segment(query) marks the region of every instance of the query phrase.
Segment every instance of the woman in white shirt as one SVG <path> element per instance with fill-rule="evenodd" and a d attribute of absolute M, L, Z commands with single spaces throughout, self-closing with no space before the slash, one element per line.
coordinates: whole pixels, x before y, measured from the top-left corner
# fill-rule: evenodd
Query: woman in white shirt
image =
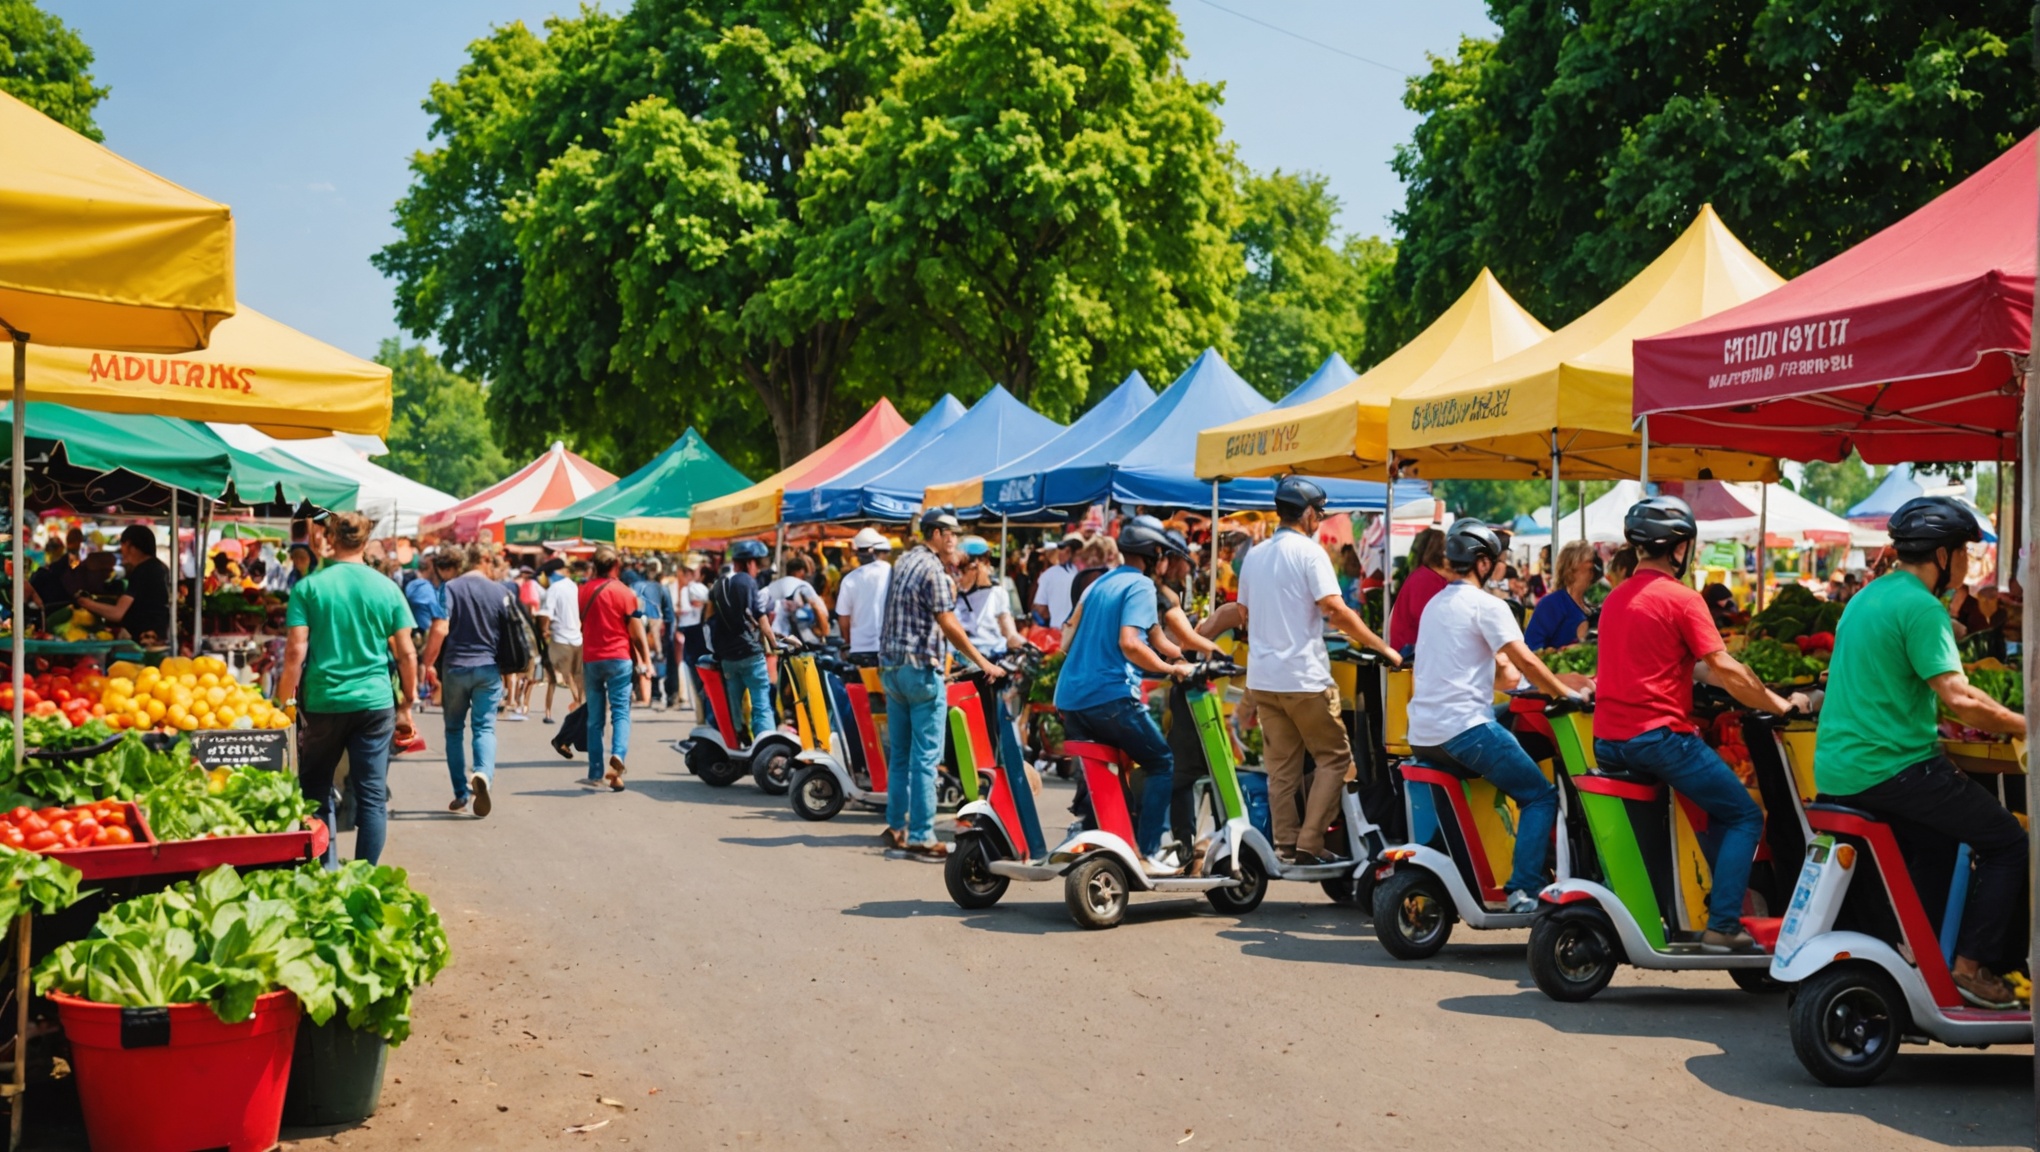
<path fill-rule="evenodd" d="M 960 546 L 962 554 L 958 572 L 956 610 L 959 620 L 971 642 L 987 659 L 995 660 L 1026 642 L 1015 626 L 1006 589 L 996 578 L 988 541 L 972 536 L 964 539 Z"/>

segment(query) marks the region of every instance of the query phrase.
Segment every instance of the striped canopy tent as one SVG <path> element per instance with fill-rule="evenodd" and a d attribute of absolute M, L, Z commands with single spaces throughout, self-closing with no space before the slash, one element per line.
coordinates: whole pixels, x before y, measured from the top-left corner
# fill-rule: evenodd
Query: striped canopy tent
<path fill-rule="evenodd" d="M 760 482 L 737 491 L 697 503 L 693 508 L 691 530 L 696 540 L 723 540 L 769 532 L 779 523 L 782 499 L 789 488 L 821 485 L 876 457 L 906 433 L 910 427 L 888 399 L 881 398 L 850 428 L 800 460 Z"/>
<path fill-rule="evenodd" d="M 506 479 L 446 509 L 420 518 L 418 528 L 421 537 L 436 537 L 465 543 L 481 540 L 503 541 L 503 523 L 514 517 L 558 510 L 616 482 L 617 477 L 567 450 L 562 442 L 555 441 L 546 452 Z"/>
<path fill-rule="evenodd" d="M 503 530 L 508 543 L 520 546 L 566 544 L 572 542 L 606 542 L 629 548 L 675 550 L 686 547 L 690 532 L 689 516 L 696 502 L 731 493 L 749 485 L 749 480 L 715 452 L 692 426 L 678 440 L 632 474 L 562 509 L 509 519 Z"/>

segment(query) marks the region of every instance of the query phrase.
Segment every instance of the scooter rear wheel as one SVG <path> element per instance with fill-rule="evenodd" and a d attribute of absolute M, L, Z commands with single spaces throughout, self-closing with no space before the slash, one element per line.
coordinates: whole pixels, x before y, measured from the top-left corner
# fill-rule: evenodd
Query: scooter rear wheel
<path fill-rule="evenodd" d="M 1422 869 L 1398 870 L 1374 890 L 1373 898 L 1373 920 L 1377 937 L 1386 951 L 1400 960 L 1422 960 L 1434 955 L 1449 941 L 1455 914 L 1449 895 L 1436 877 Z"/>
<path fill-rule="evenodd" d="M 970 833 L 959 836 L 945 864 L 945 884 L 952 899 L 961 909 L 976 910 L 991 907 L 1001 899 L 1010 885 L 1010 878 L 992 873 L 988 867 L 995 854 L 989 837 L 982 833 Z"/>
<path fill-rule="evenodd" d="M 1548 997 L 1561 1002 L 1578 1002 L 1588 1000 L 1608 985 L 1620 960 L 1611 927 L 1599 911 L 1571 908 L 1538 916 L 1532 923 L 1527 958 L 1533 981 Z"/>
<path fill-rule="evenodd" d="M 783 795 L 788 792 L 795 764 L 794 753 L 780 744 L 754 756 L 752 762 L 752 775 L 759 789 L 767 795 Z"/>
<path fill-rule="evenodd" d="M 708 785 L 717 788 L 728 787 L 745 774 L 744 767 L 731 759 L 723 749 L 705 741 L 697 741 L 690 749 L 687 755 L 687 766 Z"/>
<path fill-rule="evenodd" d="M 1876 1081 L 1894 1062 L 1903 1036 L 1911 1027 L 1903 993 L 1886 973 L 1866 962 L 1831 966 L 1799 984 L 1789 1012 L 1790 1031 L 1795 1052 L 1804 1067 L 1821 1082 L 1836 1087 L 1862 1087 Z"/>
<path fill-rule="evenodd" d="M 1067 907 L 1078 926 L 1087 929 L 1105 929 L 1115 927 L 1122 921 L 1130 899 L 1130 881 L 1124 868 L 1117 859 L 1105 852 L 1095 852 L 1079 862 L 1065 875 L 1065 899 Z"/>
<path fill-rule="evenodd" d="M 846 802 L 846 796 L 834 773 L 819 765 L 807 764 L 799 767 L 793 776 L 790 788 L 791 805 L 796 814 L 806 820 L 819 822 L 831 819 L 842 810 Z"/>
<path fill-rule="evenodd" d="M 1239 882 L 1236 887 L 1210 889 L 1204 894 L 1214 910 L 1222 914 L 1241 915 L 1254 911 L 1265 898 L 1269 881 L 1265 867 L 1258 853 L 1248 849 L 1240 855 Z M 1232 870 L 1231 859 L 1220 859 L 1211 870 L 1212 875 L 1229 874 Z"/>

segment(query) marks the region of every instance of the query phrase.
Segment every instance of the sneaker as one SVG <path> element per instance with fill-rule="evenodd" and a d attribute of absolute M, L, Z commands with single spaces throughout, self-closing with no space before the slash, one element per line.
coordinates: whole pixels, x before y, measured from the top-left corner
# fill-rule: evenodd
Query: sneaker
<path fill-rule="evenodd" d="M 447 810 L 451 813 L 459 814 L 465 812 L 468 807 L 468 800 L 460 798 L 456 798 L 449 803 Z"/>
<path fill-rule="evenodd" d="M 553 717 L 549 715 L 544 715 L 541 720 L 542 724 L 550 726 L 556 723 Z"/>
<path fill-rule="evenodd" d="M 882 847 L 889 850 L 903 850 L 906 846 L 903 830 L 887 827 L 880 832 L 879 839 Z"/>
<path fill-rule="evenodd" d="M 509 721 L 520 722 L 528 721 L 528 713 L 522 710 L 515 710 L 507 713 L 503 714 L 502 718 Z"/>
<path fill-rule="evenodd" d="M 1745 931 L 1739 929 L 1732 933 L 1724 933 L 1709 929 L 1703 933 L 1701 940 L 1701 950 L 1708 953 L 1721 954 L 1752 951 L 1756 946 L 1754 939 Z"/>
<path fill-rule="evenodd" d="M 580 787 L 589 790 L 601 790 L 607 785 L 602 777 L 583 777 L 578 782 Z"/>
<path fill-rule="evenodd" d="M 619 757 L 612 755 L 608 761 L 608 770 L 605 774 L 604 781 L 612 791 L 622 791 L 626 788 L 622 779 L 627 769 L 624 761 Z"/>
<path fill-rule="evenodd" d="M 469 783 L 473 799 L 474 815 L 478 818 L 485 818 L 491 813 L 492 805 L 489 778 L 480 774 L 470 775 Z"/>
<path fill-rule="evenodd" d="M 1168 877 L 1178 875 L 1181 869 L 1173 860 L 1159 852 L 1143 861 L 1144 871 L 1150 877 Z"/>
<path fill-rule="evenodd" d="M 1537 911 L 1539 904 L 1537 897 L 1530 892 L 1518 890 L 1508 893 L 1505 910 L 1508 914 L 1532 914 Z"/>
<path fill-rule="evenodd" d="M 906 858 L 926 863 L 943 863 L 947 859 L 950 850 L 948 845 L 937 841 L 905 845 Z"/>
<path fill-rule="evenodd" d="M 1958 991 L 1967 1002 L 1978 1008 L 2001 1010 L 2013 1009 L 2020 1006 L 2019 999 L 2010 986 L 1988 969 L 1979 967 L 1974 974 L 1954 973 L 1953 979 Z"/>

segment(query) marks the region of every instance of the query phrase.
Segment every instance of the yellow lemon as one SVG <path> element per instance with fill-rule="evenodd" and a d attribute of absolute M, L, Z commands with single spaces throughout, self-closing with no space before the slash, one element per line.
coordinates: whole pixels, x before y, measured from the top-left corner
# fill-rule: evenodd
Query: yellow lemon
<path fill-rule="evenodd" d="M 197 729 L 199 726 L 197 719 L 187 714 L 182 718 L 176 722 L 175 726 L 181 730 L 190 731 Z"/>

